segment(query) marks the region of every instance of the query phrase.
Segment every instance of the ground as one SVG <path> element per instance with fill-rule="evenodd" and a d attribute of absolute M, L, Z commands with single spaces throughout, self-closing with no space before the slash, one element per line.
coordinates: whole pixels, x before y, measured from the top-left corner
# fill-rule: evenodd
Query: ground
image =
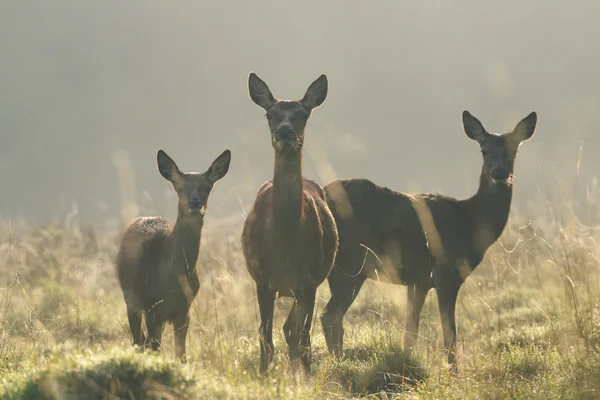
<path fill-rule="evenodd" d="M 313 328 L 313 367 L 309 379 L 300 379 L 290 372 L 282 326 L 291 302 L 286 298 L 277 301 L 275 332 L 276 360 L 268 376 L 259 376 L 258 313 L 254 286 L 245 268 L 237 233 L 204 233 L 200 264 L 202 286 L 193 305 L 188 341 L 189 362 L 184 365 L 175 359 L 172 328 L 167 328 L 162 354 L 141 354 L 132 348 L 123 298 L 113 271 L 117 233 L 81 229 L 70 220 L 40 228 L 0 223 L 0 393 L 2 398 L 158 398 L 333 399 L 366 397 L 412 399 L 480 399 L 525 398 L 600 399 L 600 250 L 596 244 L 600 231 L 584 227 L 567 211 L 560 215 L 549 207 L 547 215 L 531 218 L 514 213 L 501 239 L 492 247 L 481 264 L 466 281 L 460 292 L 457 307 L 459 374 L 451 375 L 445 362 L 435 291 L 430 293 L 422 314 L 419 344 L 416 353 L 410 356 L 402 351 L 405 311 L 405 288 L 371 281 L 367 282 L 345 319 L 346 355 L 339 361 L 328 354 L 319 320 L 316 316 Z M 326 283 L 318 290 L 317 317 L 330 297 Z"/>

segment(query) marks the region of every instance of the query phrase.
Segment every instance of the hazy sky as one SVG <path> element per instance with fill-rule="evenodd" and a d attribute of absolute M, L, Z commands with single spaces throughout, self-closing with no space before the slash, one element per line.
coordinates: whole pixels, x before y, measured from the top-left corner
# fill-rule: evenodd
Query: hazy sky
<path fill-rule="evenodd" d="M 463 134 L 460 119 L 465 108 L 478 117 L 489 131 L 506 132 L 531 111 L 538 111 L 539 126 L 532 140 L 522 146 L 516 165 L 516 204 L 523 204 L 537 196 L 537 185 L 560 178 L 573 183 L 581 139 L 585 141 L 580 177 L 584 185 L 600 173 L 600 4 L 597 0 L 425 1 L 319 1 L 285 2 L 272 0 L 198 1 L 103 0 L 94 2 L 77 0 L 0 1 L 0 217 L 5 218 L 24 216 L 37 223 L 67 212 L 76 201 L 82 222 L 98 224 L 119 217 L 122 195 L 114 163 L 126 154 L 132 169 L 121 168 L 121 181 L 145 213 L 156 212 L 174 217 L 176 205 L 170 184 L 161 177 L 156 166 L 156 151 L 162 148 L 177 161 L 183 171 L 204 171 L 225 148 L 233 150 L 230 174 L 215 189 L 208 204 L 210 219 L 235 221 L 244 206 L 251 204 L 260 184 L 272 176 L 273 152 L 263 111 L 251 102 L 247 93 L 247 74 L 254 70 L 280 98 L 300 98 L 313 80 L 325 72 L 329 79 L 329 97 L 308 122 L 305 145 L 305 176 L 326 184 L 333 177 L 365 177 L 398 190 L 427 190 L 466 198 L 475 191 L 481 164 L 478 146 Z"/>

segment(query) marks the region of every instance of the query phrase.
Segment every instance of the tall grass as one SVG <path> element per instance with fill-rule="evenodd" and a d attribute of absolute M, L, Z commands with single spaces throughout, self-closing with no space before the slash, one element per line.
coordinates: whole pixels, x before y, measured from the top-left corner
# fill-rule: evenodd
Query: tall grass
<path fill-rule="evenodd" d="M 443 343 L 435 294 L 432 290 L 423 309 L 417 353 L 408 355 L 400 348 L 406 308 L 404 288 L 373 281 L 367 282 L 345 319 L 346 356 L 338 361 L 327 353 L 318 317 L 329 297 L 326 283 L 318 291 L 313 334 L 314 363 L 310 379 L 299 380 L 289 372 L 282 326 L 291 304 L 289 299 L 277 300 L 275 332 L 276 359 L 268 376 L 258 375 L 258 311 L 253 282 L 246 273 L 237 232 L 205 232 L 200 257 L 201 287 L 192 309 L 189 336 L 190 361 L 185 366 L 173 359 L 173 331 L 168 328 L 162 355 L 142 354 L 132 349 L 124 303 L 112 267 L 118 232 L 81 229 L 72 217 L 37 229 L 0 221 L 0 395 L 9 398 L 134 398 L 352 398 L 375 395 L 386 398 L 492 399 L 501 398 L 600 398 L 600 251 L 597 244 L 600 231 L 579 222 L 565 193 L 550 198 L 548 189 L 541 189 L 540 200 L 513 214 L 503 236 L 488 252 L 484 261 L 463 284 L 457 306 L 459 374 L 453 377 L 444 362 Z"/>

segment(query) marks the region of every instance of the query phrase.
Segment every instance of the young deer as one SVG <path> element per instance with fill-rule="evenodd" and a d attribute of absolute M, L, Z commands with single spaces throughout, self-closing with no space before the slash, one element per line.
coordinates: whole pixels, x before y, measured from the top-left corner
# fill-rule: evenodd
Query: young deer
<path fill-rule="evenodd" d="M 405 340 L 405 348 L 412 348 L 416 342 L 420 313 L 427 293 L 433 287 L 437 292 L 445 345 L 448 351 L 448 362 L 454 366 L 456 341 L 455 304 L 459 290 L 464 280 L 481 261 L 486 251 L 500 236 L 507 222 L 511 203 L 513 166 L 519 145 L 533 135 L 537 120 L 536 114 L 532 113 L 518 123 L 513 132 L 501 135 L 487 132 L 479 121 L 465 110 L 462 117 L 465 134 L 480 144 L 483 164 L 478 191 L 473 197 L 463 200 L 432 194 L 408 194 L 396 192 L 363 179 L 338 180 L 325 187 L 329 205 L 335 217 L 339 233 L 339 250 L 334 268 L 328 278 L 332 296 L 321 316 L 322 323 L 329 351 L 339 356 L 343 348 L 343 318 L 367 278 L 389 281 L 394 284 L 406 285 L 408 289 L 408 301 Z"/>
<path fill-rule="evenodd" d="M 284 325 L 284 333 L 289 349 L 289 355 L 294 370 L 299 358 L 307 374 L 310 370 L 310 332 L 317 288 L 325 279 L 331 270 L 337 249 L 338 241 L 336 224 L 326 202 L 325 193 L 317 183 L 303 178 L 301 165 L 305 126 L 312 110 L 323 103 L 327 94 L 327 80 L 324 74 L 310 85 L 303 99 L 298 101 L 279 100 L 274 98 L 265 82 L 253 73 L 249 74 L 249 92 L 251 99 L 265 110 L 271 133 L 271 142 L 275 150 L 275 164 L 273 180 L 265 183 L 259 190 L 254 204 L 246 219 L 242 235 L 243 251 L 249 273 L 256 282 L 261 321 L 259 332 L 261 353 L 260 372 L 266 372 L 273 356 L 272 329 L 275 295 L 294 297 L 294 305 Z"/>
<path fill-rule="evenodd" d="M 216 182 L 225 176 L 229 168 L 232 153 L 228 150 L 222 153 L 205 173 L 182 173 L 172 159 L 164 151 L 159 150 L 157 157 L 159 171 L 163 177 L 171 182 L 179 198 L 177 219 L 175 224 L 161 217 L 147 217 L 139 218 L 128 226 L 124 232 L 116 261 L 117 274 L 127 307 L 127 311 L 134 344 L 143 348 L 149 347 L 156 351 L 160 348 L 162 333 L 167 322 L 173 323 L 175 336 L 176 356 L 185 361 L 185 343 L 189 320 L 189 309 L 199 289 L 199 278 L 196 266 L 200 245 L 201 233 L 209 195 Z M 145 316 L 148 338 L 142 330 L 142 315 Z"/>

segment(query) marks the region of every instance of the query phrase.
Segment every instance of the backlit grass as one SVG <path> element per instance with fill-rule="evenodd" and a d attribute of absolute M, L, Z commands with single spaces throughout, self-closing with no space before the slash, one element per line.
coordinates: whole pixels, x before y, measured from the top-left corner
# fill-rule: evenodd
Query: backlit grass
<path fill-rule="evenodd" d="M 547 398 L 586 399 L 600 398 L 600 252 L 596 244 L 600 232 L 554 218 L 530 222 L 513 215 L 504 235 L 464 284 L 457 303 L 459 374 L 451 375 L 445 362 L 435 291 L 431 292 L 423 309 L 418 349 L 415 354 L 406 354 L 401 347 L 405 315 L 405 288 L 372 281 L 367 282 L 345 319 L 346 356 L 340 361 L 328 355 L 318 317 L 313 324 L 313 364 L 310 378 L 301 380 L 290 372 L 282 326 L 291 304 L 289 299 L 277 300 L 275 330 L 276 359 L 268 376 L 258 375 L 258 311 L 253 282 L 246 273 L 237 232 L 231 234 L 204 232 L 200 264 L 202 283 L 193 308 L 188 339 L 188 364 L 175 361 L 172 328 L 166 330 L 163 354 L 142 354 L 132 348 L 124 303 L 113 270 L 116 232 L 94 232 L 80 229 L 73 223 L 60 223 L 41 228 L 13 227 L 4 222 L 0 228 L 0 393 L 5 398 L 95 399 L 110 398 L 232 398 L 270 399 L 355 398 L 367 396 L 418 399 L 454 399 Z M 329 297 L 326 283 L 318 291 L 316 317 L 321 312 Z"/>

